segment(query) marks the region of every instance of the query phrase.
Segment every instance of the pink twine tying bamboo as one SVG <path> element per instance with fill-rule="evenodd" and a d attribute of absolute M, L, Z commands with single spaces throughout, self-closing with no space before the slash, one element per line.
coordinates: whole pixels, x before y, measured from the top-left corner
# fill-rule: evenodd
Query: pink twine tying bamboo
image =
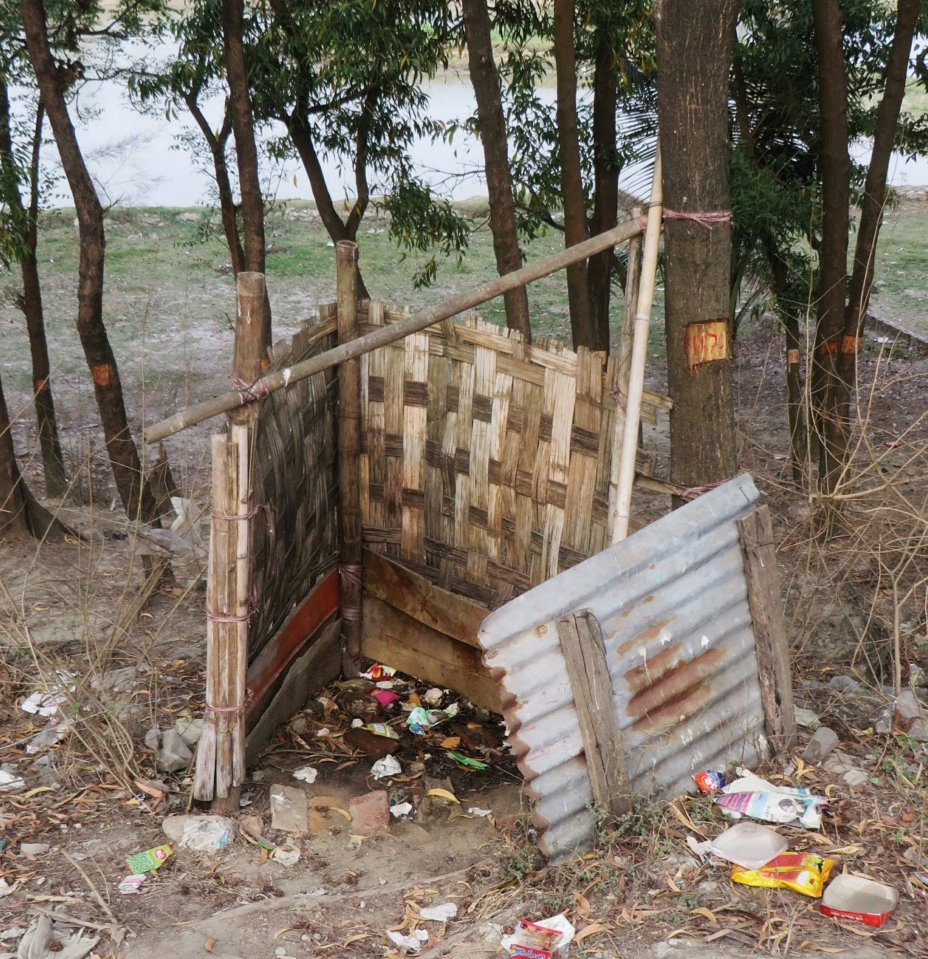
<path fill-rule="evenodd" d="M 237 376 L 233 376 L 231 380 L 231 385 L 234 390 L 238 392 L 242 406 L 250 402 L 268 395 L 268 389 L 266 384 L 261 377 L 250 383 Z"/>
<path fill-rule="evenodd" d="M 689 212 L 676 211 L 665 208 L 663 209 L 663 220 L 671 220 L 692 221 L 708 229 L 714 225 L 731 222 L 731 211 Z"/>

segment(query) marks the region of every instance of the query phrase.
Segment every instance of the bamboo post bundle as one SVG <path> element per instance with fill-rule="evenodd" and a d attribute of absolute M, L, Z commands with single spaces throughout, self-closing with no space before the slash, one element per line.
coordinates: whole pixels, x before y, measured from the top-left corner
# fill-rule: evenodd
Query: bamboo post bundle
<path fill-rule="evenodd" d="M 244 707 L 248 608 L 247 581 L 238 573 L 242 567 L 247 568 L 247 514 L 242 512 L 241 483 L 244 475 L 247 485 L 247 442 L 243 442 L 243 428 L 236 427 L 231 441 L 224 433 L 212 436 L 212 516 L 207 591 L 207 657 L 206 712 L 203 731 L 197 749 L 193 794 L 197 800 L 219 800 L 218 805 L 229 806 L 234 798 L 237 807 L 237 790 L 244 778 Z M 244 551 L 246 562 L 239 561 Z"/>
<path fill-rule="evenodd" d="M 145 443 L 153 443 L 212 417 L 244 405 L 258 396 L 270 393 L 330 368 L 348 359 L 358 357 L 464 312 L 505 293 L 621 243 L 643 231 L 638 220 L 629 220 L 612 229 L 506 275 L 485 283 L 408 317 L 287 368 L 264 376 L 251 385 L 251 396 L 243 396 L 242 392 L 234 390 L 193 405 L 145 430 Z"/>
<path fill-rule="evenodd" d="M 340 542 L 339 546 L 340 612 L 342 623 L 343 672 L 348 676 L 357 675 L 361 654 L 362 623 L 361 619 L 362 563 L 360 478 L 359 472 L 361 400 L 360 361 L 356 357 L 343 360 L 338 369 L 338 465 Z M 357 276 L 358 248 L 355 242 L 341 241 L 336 245 L 337 319 L 338 343 L 342 345 L 356 341 L 358 329 L 357 306 Z"/>
<path fill-rule="evenodd" d="M 616 416 L 616 428 L 613 446 L 613 465 L 619 450 L 617 483 L 610 503 L 611 539 L 613 544 L 624 539 L 628 534 L 632 488 L 634 481 L 648 335 L 656 278 L 658 252 L 662 218 L 662 172 L 659 145 L 656 156 L 644 244 L 639 291 L 633 333 L 631 358 L 628 375 L 627 402 L 624 419 Z M 621 439 L 618 431 L 621 424 Z"/>
<path fill-rule="evenodd" d="M 194 791 L 195 799 L 212 800 L 215 808 L 236 812 L 245 770 L 245 731 L 244 720 L 251 586 L 250 527 L 252 516 L 250 463 L 256 408 L 242 405 L 232 412 L 231 437 L 213 436 L 213 504 L 207 598 L 207 690 L 205 730 L 198 746 Z M 263 333 L 266 297 L 265 276 L 259 272 L 241 272 L 236 279 L 237 310 L 231 384 L 245 396 L 252 395 L 266 361 Z"/>

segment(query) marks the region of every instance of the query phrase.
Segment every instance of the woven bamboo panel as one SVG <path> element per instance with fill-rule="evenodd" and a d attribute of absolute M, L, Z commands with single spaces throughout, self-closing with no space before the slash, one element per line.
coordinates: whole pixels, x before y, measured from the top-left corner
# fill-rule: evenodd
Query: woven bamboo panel
<path fill-rule="evenodd" d="M 361 495 L 365 545 L 402 562 L 440 586 L 494 608 L 606 547 L 608 482 L 615 401 L 610 391 L 615 377 L 613 362 L 583 348 L 576 354 L 555 341 L 543 339 L 528 347 L 519 335 L 468 316 L 460 325 L 432 328 L 362 357 L 362 414 Z M 361 333 L 402 317 L 373 302 L 361 306 Z M 653 421 L 655 410 L 646 400 L 643 417 Z"/>
<path fill-rule="evenodd" d="M 253 522 L 253 577 L 256 608 L 249 635 L 249 661 L 272 638 L 294 606 L 337 561 L 337 500 L 335 410 L 337 401 L 336 370 L 330 370 L 273 393 L 261 400 L 252 456 L 253 501 L 258 511 Z M 273 347 L 271 370 L 285 368 L 335 346 L 334 310 L 323 308 L 318 324 L 304 326 L 291 340 Z"/>

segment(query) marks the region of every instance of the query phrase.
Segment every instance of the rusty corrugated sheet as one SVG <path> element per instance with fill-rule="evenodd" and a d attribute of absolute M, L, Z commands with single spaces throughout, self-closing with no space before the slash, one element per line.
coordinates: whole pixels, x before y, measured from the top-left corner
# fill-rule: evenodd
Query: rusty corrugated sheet
<path fill-rule="evenodd" d="M 752 764 L 767 750 L 756 658 L 736 520 L 751 510 L 759 495 L 749 475 L 741 475 L 505 605 L 485 620 L 478 635 L 486 661 L 503 686 L 504 712 L 513 748 L 534 803 L 542 850 L 556 860 L 587 844 L 593 835 L 592 795 L 582 752 L 582 740 L 556 628 L 557 619 L 585 608 L 592 609 L 602 628 L 618 721 L 624 740 L 626 769 L 634 794 L 666 796 L 689 791 L 693 772 L 734 761 Z"/>

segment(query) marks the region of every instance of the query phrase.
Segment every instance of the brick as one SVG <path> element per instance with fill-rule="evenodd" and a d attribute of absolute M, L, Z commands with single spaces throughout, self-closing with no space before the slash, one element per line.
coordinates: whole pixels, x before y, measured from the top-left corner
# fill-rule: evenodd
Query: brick
<path fill-rule="evenodd" d="M 350 799 L 349 810 L 352 817 L 351 831 L 353 835 L 367 836 L 389 831 L 390 821 L 390 815 L 388 795 L 385 790 L 375 790 Z"/>

